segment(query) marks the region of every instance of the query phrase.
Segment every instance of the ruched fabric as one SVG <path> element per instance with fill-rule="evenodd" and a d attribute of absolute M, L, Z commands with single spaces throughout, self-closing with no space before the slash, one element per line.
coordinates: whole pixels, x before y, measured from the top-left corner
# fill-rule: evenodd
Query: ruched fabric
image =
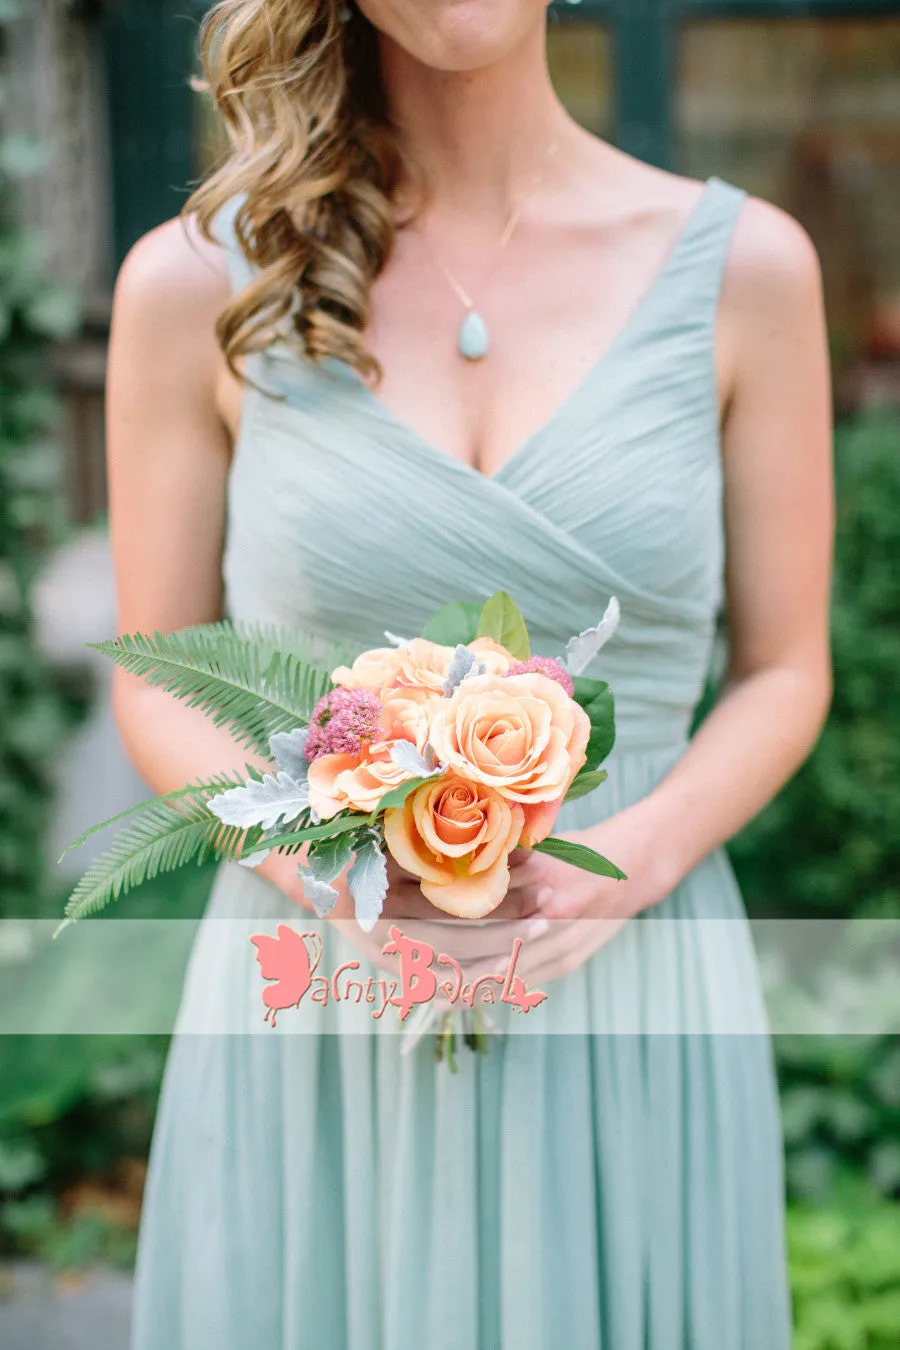
<path fill-rule="evenodd" d="M 547 986 L 548 1000 L 527 1019 L 498 1008 L 488 1057 L 460 1052 L 458 1074 L 435 1062 L 429 1037 L 404 1055 L 401 1037 L 345 1008 L 300 1006 L 263 1028 L 255 949 L 221 920 L 250 920 L 260 932 L 298 921 L 298 910 L 246 866 L 221 865 L 191 960 L 157 1116 L 140 1234 L 132 1350 L 667 1350 L 787 1350 L 790 1343 L 777 1094 L 757 965 L 740 895 L 725 853 L 716 849 L 652 913 L 637 917 L 577 970 Z M 411 636 L 449 598 L 480 600 L 502 586 L 519 602 L 539 653 L 558 655 L 569 636 L 598 621 L 611 595 L 619 597 L 623 621 L 588 673 L 611 681 L 619 731 L 604 786 L 563 808 L 556 832 L 595 825 L 648 793 L 680 758 L 709 667 L 723 590 L 722 470 L 713 343 L 722 272 L 744 194 L 712 178 L 629 323 L 559 408 L 491 479 L 447 456 L 393 416 L 345 365 L 316 369 L 280 347 L 252 358 L 249 374 L 274 397 L 249 389 L 229 480 L 224 575 L 230 617 L 286 624 L 367 646 L 384 646 L 384 629 Z M 301 927 L 320 931 L 325 972 L 359 956 L 330 924 L 303 915 Z M 250 275 L 231 232 L 236 200 L 219 219 L 235 288 Z"/>

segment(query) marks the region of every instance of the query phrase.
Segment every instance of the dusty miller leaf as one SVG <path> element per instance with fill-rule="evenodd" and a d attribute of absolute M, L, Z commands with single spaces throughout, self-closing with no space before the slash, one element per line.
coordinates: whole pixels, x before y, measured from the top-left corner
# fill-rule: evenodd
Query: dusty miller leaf
<path fill-rule="evenodd" d="M 440 772 L 436 765 L 434 748 L 429 744 L 425 746 L 425 754 L 420 754 L 414 743 L 404 738 L 393 743 L 390 752 L 390 757 L 401 769 L 418 778 L 426 778 Z"/>
<path fill-rule="evenodd" d="M 377 834 L 371 832 L 357 847 L 355 861 L 348 874 L 348 888 L 354 901 L 356 919 L 363 931 L 370 932 L 374 927 L 382 911 L 384 899 L 388 893 L 386 859 Z"/>
<path fill-rule="evenodd" d="M 581 674 L 596 656 L 599 651 L 614 633 L 619 623 L 621 613 L 618 599 L 613 595 L 599 624 L 582 632 L 568 641 L 563 662 L 565 669 L 573 676 Z"/>
<path fill-rule="evenodd" d="M 280 769 L 298 782 L 305 782 L 308 772 L 309 762 L 306 758 L 305 750 L 309 732 L 308 727 L 302 725 L 289 732 L 275 732 L 269 738 L 269 748 Z"/>
<path fill-rule="evenodd" d="M 287 823 L 297 818 L 308 806 L 308 783 L 298 782 L 286 773 L 280 772 L 275 776 L 267 774 L 259 781 L 249 780 L 245 786 L 232 789 L 211 799 L 208 803 L 209 810 L 226 824 L 247 828 L 257 825 L 270 829 L 280 822 Z"/>

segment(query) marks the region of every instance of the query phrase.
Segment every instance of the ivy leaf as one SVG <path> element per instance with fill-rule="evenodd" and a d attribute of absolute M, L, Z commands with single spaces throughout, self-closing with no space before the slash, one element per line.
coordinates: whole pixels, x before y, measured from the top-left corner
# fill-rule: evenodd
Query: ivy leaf
<path fill-rule="evenodd" d="M 527 630 L 523 616 L 509 595 L 501 589 L 488 599 L 482 607 L 476 637 L 489 637 L 505 648 L 519 660 L 526 660 L 530 655 L 530 643 Z"/>
<path fill-rule="evenodd" d="M 569 840 L 549 836 L 548 838 L 532 846 L 533 850 L 541 852 L 594 874 L 619 879 L 627 879 L 626 874 L 610 861 L 594 850 Z"/>
<path fill-rule="evenodd" d="M 446 604 L 429 619 L 422 633 L 424 638 L 439 645 L 455 647 L 460 644 L 465 645 L 474 640 L 478 632 L 478 625 L 483 606 L 478 602 L 457 602 Z"/>

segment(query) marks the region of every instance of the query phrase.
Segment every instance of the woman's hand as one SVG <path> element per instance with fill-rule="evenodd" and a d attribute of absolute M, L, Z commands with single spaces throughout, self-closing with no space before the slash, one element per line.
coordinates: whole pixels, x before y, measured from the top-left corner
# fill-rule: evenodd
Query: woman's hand
<path fill-rule="evenodd" d="M 548 921 L 548 927 L 521 948 L 515 972 L 536 988 L 578 969 L 617 934 L 631 917 L 665 898 L 672 888 L 664 863 L 664 855 L 639 802 L 597 826 L 556 836 L 591 847 L 613 861 L 628 876 L 626 881 L 600 877 L 539 852 L 526 852 L 527 863 L 520 873 L 530 889 L 548 894 L 538 913 Z M 473 969 L 470 979 L 491 972 L 495 967 L 489 961 Z"/>
<path fill-rule="evenodd" d="M 524 948 L 551 927 L 547 919 L 541 916 L 540 906 L 552 893 L 530 867 L 532 856 L 527 850 L 515 850 L 510 857 L 510 888 L 502 903 L 483 920 L 460 919 L 446 914 L 424 898 L 417 877 L 401 868 L 388 853 L 388 892 L 381 917 L 369 934 L 363 931 L 355 920 L 353 902 L 346 885 L 346 871 L 332 883 L 338 892 L 338 899 L 327 917 L 372 965 L 396 974 L 397 956 L 382 956 L 382 949 L 388 942 L 391 925 L 400 926 L 405 936 L 453 957 L 462 966 L 465 980 L 475 965 L 493 971 L 508 962 L 515 938 L 521 939 Z M 305 895 L 297 868 L 304 855 L 273 852 L 254 869 L 309 914 L 315 911 Z"/>

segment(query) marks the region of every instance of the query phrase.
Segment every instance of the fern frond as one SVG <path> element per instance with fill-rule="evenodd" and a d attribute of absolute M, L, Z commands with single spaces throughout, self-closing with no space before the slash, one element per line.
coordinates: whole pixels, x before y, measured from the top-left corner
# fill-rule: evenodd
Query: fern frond
<path fill-rule="evenodd" d="M 276 624 L 238 620 L 221 620 L 215 623 L 196 626 L 188 631 L 207 631 L 211 635 L 236 636 L 252 642 L 270 658 L 276 652 L 290 653 L 303 662 L 329 672 L 339 665 L 350 665 L 361 652 L 361 644 L 327 638 L 308 631 Z"/>
<path fill-rule="evenodd" d="M 65 907 L 65 915 L 69 922 L 97 913 L 112 901 L 160 873 L 175 870 L 194 859 L 200 864 L 210 858 L 231 859 L 240 853 L 246 832 L 236 827 L 226 827 L 206 809 L 202 795 L 183 798 L 176 804 L 168 798 L 159 798 L 147 804 L 147 809 L 118 835 L 111 848 L 95 860 L 77 885 Z"/>
<path fill-rule="evenodd" d="M 211 797 L 222 791 L 245 785 L 246 780 L 240 773 L 223 771 L 206 780 L 201 780 L 160 796 L 143 801 L 92 827 L 85 831 L 67 847 L 60 856 L 58 863 L 69 852 L 82 845 L 89 838 L 103 829 L 129 816 L 148 812 L 162 801 L 175 801 L 187 798 L 197 799 Z M 247 765 L 248 775 L 257 773 L 254 766 Z"/>
<path fill-rule="evenodd" d="M 268 737 L 276 731 L 287 731 L 308 721 L 316 702 L 332 687 L 329 673 L 304 662 L 292 654 L 226 630 L 218 631 L 220 625 L 207 625 L 171 632 L 123 634 L 119 639 L 87 644 L 111 657 L 122 668 L 210 715 L 216 726 L 228 726 L 238 743 L 268 755 Z"/>

